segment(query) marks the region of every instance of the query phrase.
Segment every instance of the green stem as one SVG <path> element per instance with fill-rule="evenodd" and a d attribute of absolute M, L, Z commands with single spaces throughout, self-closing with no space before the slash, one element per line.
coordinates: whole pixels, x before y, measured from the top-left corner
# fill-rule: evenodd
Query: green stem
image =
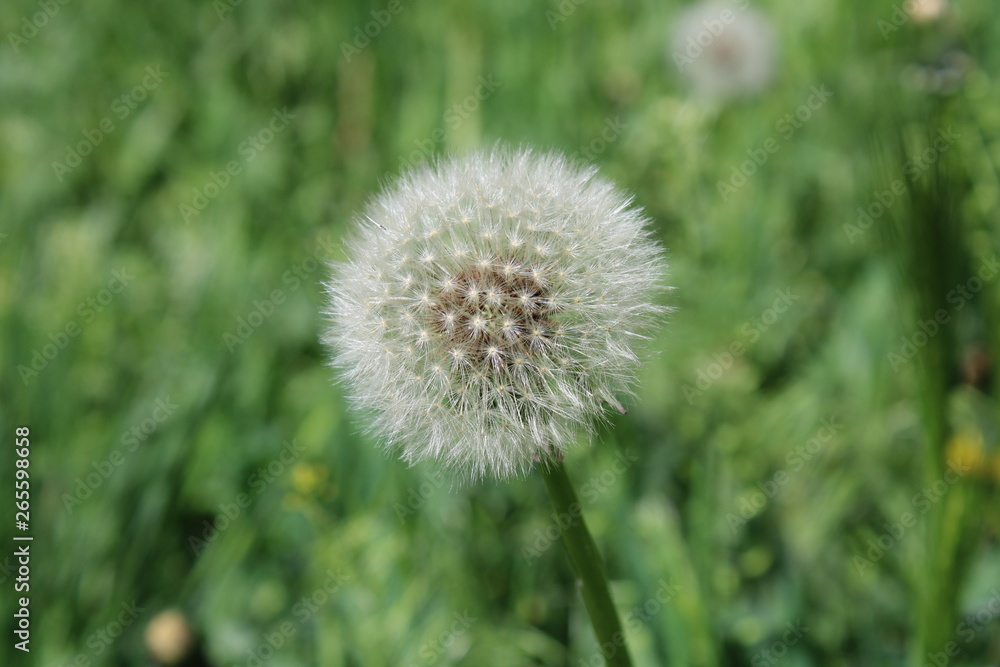
<path fill-rule="evenodd" d="M 562 461 L 551 460 L 539 466 L 560 524 L 565 526 L 562 532 L 562 537 L 575 572 L 581 584 L 582 593 L 597 639 L 608 665 L 614 667 L 632 667 L 620 622 L 609 591 L 603 561 L 583 518 L 582 507 Z"/>

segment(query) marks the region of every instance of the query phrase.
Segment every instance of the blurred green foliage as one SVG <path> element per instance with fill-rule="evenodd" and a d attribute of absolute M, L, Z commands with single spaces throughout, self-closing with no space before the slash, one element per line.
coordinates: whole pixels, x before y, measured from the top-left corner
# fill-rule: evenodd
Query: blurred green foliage
<path fill-rule="evenodd" d="M 0 6 L 0 427 L 9 442 L 15 426 L 31 427 L 31 655 L 14 650 L 13 541 L 0 551 L 5 664 L 148 665 L 142 633 L 159 610 L 180 607 L 198 634 L 199 659 L 213 665 L 598 665 L 591 632 L 537 478 L 462 488 L 427 464 L 409 468 L 385 455 L 347 411 L 320 346 L 323 261 L 341 258 L 339 239 L 363 201 L 402 168 L 440 154 L 506 141 L 574 153 L 635 194 L 670 252 L 673 313 L 643 371 L 639 399 L 567 462 L 610 572 L 634 657 L 640 665 L 893 665 L 922 663 L 951 639 L 959 649 L 948 665 L 1000 662 L 997 379 L 993 361 L 1000 350 L 1000 281 L 986 279 L 959 308 L 944 293 L 968 282 L 999 247 L 1000 19 L 989 2 L 960 1 L 938 22 L 895 21 L 904 3 L 772 0 L 756 4 L 773 18 L 780 39 L 777 81 L 764 95 L 707 105 L 691 98 L 669 56 L 669 28 L 683 6 L 642 1 L 380 3 L 15 1 Z M 947 127 L 958 137 L 915 178 L 903 171 Z M 769 140 L 776 146 L 733 193 L 719 191 Z M 5 447 L 1 489 L 12 499 L 14 452 Z M 934 486 L 949 460 L 969 469 L 957 482 Z M 920 327 L 940 307 L 949 315 L 938 336 Z M 957 52 L 964 69 L 952 87 L 939 86 Z M 818 86 L 833 95 L 792 123 Z M 13 502 L 0 503 L 4 536 L 14 532 Z M 610 472 L 621 450 L 639 459 L 620 474 Z"/>

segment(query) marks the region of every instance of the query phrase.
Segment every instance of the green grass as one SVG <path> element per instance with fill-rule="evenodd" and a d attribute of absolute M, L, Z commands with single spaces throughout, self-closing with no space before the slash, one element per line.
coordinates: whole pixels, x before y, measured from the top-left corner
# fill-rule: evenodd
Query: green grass
<path fill-rule="evenodd" d="M 3 450 L 3 664 L 144 664 L 143 629 L 159 610 L 178 606 L 189 617 L 209 664 L 270 665 L 596 665 L 596 645 L 562 545 L 545 537 L 551 512 L 540 477 L 461 488 L 428 464 L 411 468 L 385 455 L 348 410 L 319 345 L 324 260 L 342 258 L 339 240 L 364 201 L 403 167 L 446 152 L 507 142 L 578 154 L 635 195 L 670 254 L 673 314 L 652 345 L 658 353 L 643 369 L 639 398 L 567 461 L 602 552 L 634 659 L 638 665 L 922 665 L 955 641 L 949 665 L 977 666 L 1000 661 L 998 620 L 983 614 L 1000 589 L 997 358 L 1000 354 L 1000 275 L 986 281 L 958 307 L 946 295 L 969 280 L 1000 247 L 1000 89 L 992 75 L 1000 64 L 1000 21 L 986 3 L 954 2 L 951 19 L 931 27 L 909 22 L 882 38 L 892 3 L 762 1 L 779 32 L 777 81 L 762 95 L 712 107 L 693 101 L 668 56 L 667 34 L 682 5 L 586 0 L 549 27 L 559 3 L 409 2 L 356 53 L 345 48 L 385 4 L 67 2 L 30 39 L 11 41 L 41 5 L 19 0 L 0 6 L 0 426 L 9 443 L 17 425 L 31 427 L 31 655 L 13 649 L 13 446 Z M 940 128 L 953 127 L 958 139 L 857 235 L 850 228 Z M 949 47 L 966 50 L 974 63 L 955 93 L 942 97 L 905 86 L 913 65 L 935 63 Z M 777 147 L 737 191 L 721 196 L 718 185 L 770 139 Z M 910 360 L 893 362 L 938 307 L 949 320 Z M 964 441 L 971 470 L 939 494 L 934 485 Z M 797 129 L 781 122 L 807 101 L 815 85 L 833 92 Z M 142 609 L 113 641 L 102 637 L 132 602 Z M 987 350 L 992 379 L 970 376 L 975 349 Z M 621 450 L 639 458 L 621 474 L 609 473 Z M 76 167 L 67 149 L 96 142 Z"/>

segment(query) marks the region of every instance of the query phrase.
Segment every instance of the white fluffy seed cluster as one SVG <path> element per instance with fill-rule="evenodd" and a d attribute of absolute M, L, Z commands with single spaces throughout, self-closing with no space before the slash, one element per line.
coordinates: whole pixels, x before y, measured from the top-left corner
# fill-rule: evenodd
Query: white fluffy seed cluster
<path fill-rule="evenodd" d="M 629 392 L 639 360 L 633 346 L 665 310 L 654 302 L 666 270 L 662 249 L 650 236 L 643 213 L 592 168 L 578 168 L 559 155 L 498 147 L 414 170 L 369 203 L 347 248 L 349 260 L 335 265 L 325 313 L 331 322 L 323 341 L 333 348 L 332 364 L 341 370 L 353 405 L 371 414 L 371 430 L 410 462 L 433 458 L 476 479 L 486 476 L 504 478 L 527 471 L 535 460 L 562 454 L 608 405 L 621 409 L 616 396 Z"/>
<path fill-rule="evenodd" d="M 710 0 L 689 7 L 680 16 L 674 26 L 669 56 L 699 96 L 713 100 L 722 100 L 756 94 L 765 89 L 774 78 L 776 66 L 777 36 L 773 25 L 766 14 L 748 7 L 746 2 L 722 2 Z"/>

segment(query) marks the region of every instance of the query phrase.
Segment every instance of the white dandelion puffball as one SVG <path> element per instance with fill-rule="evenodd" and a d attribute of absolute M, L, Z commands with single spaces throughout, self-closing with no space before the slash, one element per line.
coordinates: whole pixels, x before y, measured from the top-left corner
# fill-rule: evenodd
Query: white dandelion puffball
<path fill-rule="evenodd" d="M 674 27 L 669 58 L 689 83 L 697 94 L 710 99 L 726 99 L 760 92 L 768 86 L 774 77 L 776 54 L 776 33 L 770 20 L 761 12 L 748 8 L 746 0 L 729 2 L 711 2 L 696 5 L 686 10 L 678 19 Z"/>
<path fill-rule="evenodd" d="M 560 456 L 608 405 L 623 411 L 616 397 L 629 391 L 639 362 L 634 345 L 665 310 L 654 302 L 666 270 L 662 248 L 650 237 L 643 212 L 592 168 L 576 167 L 561 155 L 497 148 L 416 168 L 371 201 L 356 223 L 357 233 L 347 244 L 348 261 L 334 265 L 325 313 L 331 322 L 323 341 L 333 349 L 332 365 L 340 369 L 352 404 L 371 415 L 371 430 L 410 463 L 431 458 L 474 479 L 490 476 L 504 478 L 528 471 L 536 459 Z"/>

